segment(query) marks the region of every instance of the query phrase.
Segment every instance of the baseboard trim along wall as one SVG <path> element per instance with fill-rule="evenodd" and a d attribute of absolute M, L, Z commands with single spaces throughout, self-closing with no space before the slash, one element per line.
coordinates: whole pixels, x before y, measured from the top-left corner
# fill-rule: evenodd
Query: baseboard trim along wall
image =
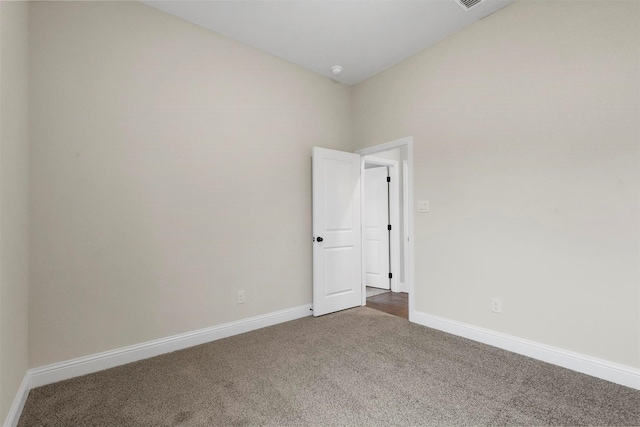
<path fill-rule="evenodd" d="M 311 315 L 311 304 L 301 306 L 270 313 L 164 338 L 126 347 L 32 369 L 28 371 L 30 388 L 37 387 L 110 368 L 205 343 Z"/>
<path fill-rule="evenodd" d="M 311 304 L 301 306 L 270 313 L 152 341 L 32 369 L 27 371 L 3 427 L 16 427 L 31 388 L 45 385 L 183 349 L 254 330 L 305 317 L 311 316 Z M 413 310 L 411 314 L 412 322 L 496 347 L 632 388 L 640 390 L 640 370 L 505 334 Z"/>
<path fill-rule="evenodd" d="M 16 427 L 28 396 L 30 390 L 29 383 L 29 372 L 27 372 L 24 377 L 18 390 L 16 396 L 4 422 L 4 427 Z"/>
<path fill-rule="evenodd" d="M 409 288 L 408 284 L 404 282 L 400 282 L 398 288 L 398 292 L 410 293 L 409 292 Z"/>
<path fill-rule="evenodd" d="M 441 317 L 420 312 L 414 310 L 410 320 L 418 324 L 466 338 L 526 356 L 625 386 L 640 390 L 640 370 L 627 366 L 535 342 Z"/>
<path fill-rule="evenodd" d="M 312 304 L 305 305 L 257 316 L 156 340 L 87 356 L 28 370 L 24 378 L 8 415 L 4 423 L 4 427 L 16 427 L 29 393 L 30 389 L 83 375 L 92 373 L 133 362 L 183 349 L 262 328 L 305 317 L 310 316 Z"/>

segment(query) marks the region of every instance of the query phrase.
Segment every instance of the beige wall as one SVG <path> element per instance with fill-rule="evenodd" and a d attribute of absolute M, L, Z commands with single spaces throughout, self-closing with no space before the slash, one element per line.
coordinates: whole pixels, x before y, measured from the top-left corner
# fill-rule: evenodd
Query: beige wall
<path fill-rule="evenodd" d="M 266 313 L 311 303 L 311 247 L 310 157 L 312 145 L 351 150 L 350 88 L 136 2 L 46 2 L 30 4 L 32 158 L 31 188 L 32 239 L 30 330 L 30 365 L 35 367 Z M 236 305 L 237 290 L 246 290 L 246 304 Z"/>
<path fill-rule="evenodd" d="M 310 147 L 317 145 L 347 151 L 414 135 L 415 200 L 430 200 L 430 214 L 416 214 L 416 306 L 418 310 L 640 368 L 639 236 L 639 6 L 637 2 L 519 2 L 351 89 L 135 2 L 47 2 L 30 4 L 31 232 L 30 366 L 35 367 L 311 302 L 310 187 Z M 503 315 L 488 311 L 491 296 L 503 299 Z M 247 304 L 235 305 L 237 290 L 246 290 Z"/>
<path fill-rule="evenodd" d="M 27 81 L 28 59 L 28 11 L 26 3 L 0 1 L 0 8 L 0 423 L 4 423 L 28 367 L 28 145 L 28 85 Z"/>
<path fill-rule="evenodd" d="M 409 136 L 414 136 L 414 200 L 430 200 L 430 213 L 415 215 L 416 310 L 638 368 L 640 364 L 639 268 L 640 3 L 632 1 L 582 2 L 551 1 L 533 2 L 520 1 L 353 88 L 356 149 Z M 503 315 L 490 313 L 490 297 L 502 298 Z"/>

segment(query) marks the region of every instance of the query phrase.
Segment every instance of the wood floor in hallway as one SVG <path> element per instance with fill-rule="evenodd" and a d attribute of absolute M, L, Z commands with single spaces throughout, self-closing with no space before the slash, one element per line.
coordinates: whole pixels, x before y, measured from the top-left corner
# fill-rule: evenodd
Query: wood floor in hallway
<path fill-rule="evenodd" d="M 387 292 L 382 294 L 377 295 L 367 298 L 366 303 L 367 307 L 403 318 L 408 319 L 408 294 L 403 292 Z"/>

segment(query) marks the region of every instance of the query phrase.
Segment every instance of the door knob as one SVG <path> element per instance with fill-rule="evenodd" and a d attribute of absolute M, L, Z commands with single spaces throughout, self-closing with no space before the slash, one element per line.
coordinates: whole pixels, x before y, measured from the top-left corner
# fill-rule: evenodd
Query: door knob
<path fill-rule="evenodd" d="M 317 237 L 317 242 L 322 242 L 323 240 L 323 238 L 321 237 Z"/>

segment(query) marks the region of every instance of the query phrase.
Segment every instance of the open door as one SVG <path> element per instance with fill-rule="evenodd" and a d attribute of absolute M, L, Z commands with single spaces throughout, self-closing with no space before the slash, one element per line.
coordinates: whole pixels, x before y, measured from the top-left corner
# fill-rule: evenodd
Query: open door
<path fill-rule="evenodd" d="M 362 299 L 361 264 L 362 260 L 361 237 L 361 165 L 360 155 L 315 147 L 312 154 L 313 248 L 313 315 L 318 316 L 361 305 Z"/>
<path fill-rule="evenodd" d="M 364 266 L 366 286 L 384 289 L 391 289 L 389 273 L 391 272 L 390 267 L 390 221 L 388 170 L 387 166 L 368 168 L 364 168 L 364 200 L 362 217 L 364 238 Z"/>

